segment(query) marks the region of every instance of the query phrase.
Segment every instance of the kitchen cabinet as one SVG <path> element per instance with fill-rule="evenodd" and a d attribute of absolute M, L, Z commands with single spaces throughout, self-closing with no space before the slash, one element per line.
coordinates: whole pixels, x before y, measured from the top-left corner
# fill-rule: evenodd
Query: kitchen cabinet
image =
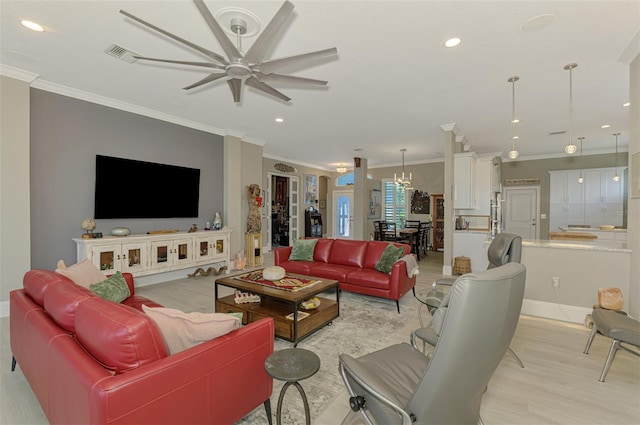
<path fill-rule="evenodd" d="M 491 201 L 493 192 L 497 191 L 497 179 L 493 164 L 493 157 L 481 157 L 477 159 L 475 169 L 475 190 L 476 208 L 472 214 L 477 215 L 484 215 L 489 216 L 491 212 Z"/>
<path fill-rule="evenodd" d="M 610 225 L 621 226 L 623 222 L 624 180 L 623 169 L 618 168 L 618 172 L 621 178 L 617 183 L 612 180 L 615 173 L 615 168 L 603 168 L 601 169 L 587 169 L 582 172 L 584 179 L 582 185 L 578 181 L 580 170 L 550 171 L 550 214 L 549 229 L 553 230 L 570 225 L 585 225 L 595 227 L 602 225 Z"/>
<path fill-rule="evenodd" d="M 454 209 L 476 209 L 476 204 L 475 182 L 476 166 L 476 155 L 472 152 L 460 153 L 454 155 Z"/>
<path fill-rule="evenodd" d="M 118 271 L 131 273 L 135 276 L 149 275 L 208 264 L 230 265 L 230 229 L 226 228 L 218 231 L 203 231 L 188 233 L 166 233 L 147 235 L 131 235 L 122 237 L 108 236 L 101 238 L 90 239 L 74 238 L 76 245 L 77 262 L 87 258 L 106 275 L 112 274 Z"/>

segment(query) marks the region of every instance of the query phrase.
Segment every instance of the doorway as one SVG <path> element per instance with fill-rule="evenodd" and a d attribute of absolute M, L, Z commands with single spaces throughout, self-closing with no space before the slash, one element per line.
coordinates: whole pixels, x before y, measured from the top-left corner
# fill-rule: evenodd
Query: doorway
<path fill-rule="evenodd" d="M 344 239 L 353 239 L 353 191 L 333 191 L 333 201 L 332 220 L 334 237 Z"/>
<path fill-rule="evenodd" d="M 298 238 L 298 224 L 299 198 L 298 193 L 299 181 L 299 177 L 284 174 L 272 173 L 267 173 L 267 198 L 270 205 L 270 216 L 267 222 L 267 251 L 271 251 L 274 248 L 291 245 L 293 240 Z"/>
<path fill-rule="evenodd" d="M 504 222 L 505 232 L 512 233 L 520 236 L 524 239 L 539 239 L 540 233 L 540 228 L 538 218 L 540 215 L 540 186 L 527 186 L 525 187 L 507 187 L 504 189 L 505 199 L 505 206 L 504 210 L 505 218 Z"/>

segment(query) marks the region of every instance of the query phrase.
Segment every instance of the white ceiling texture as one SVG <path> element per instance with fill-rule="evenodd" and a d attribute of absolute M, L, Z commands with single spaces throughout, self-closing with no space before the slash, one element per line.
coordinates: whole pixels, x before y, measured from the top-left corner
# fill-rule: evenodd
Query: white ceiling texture
<path fill-rule="evenodd" d="M 0 1 L 2 73 L 35 73 L 33 86 L 85 98 L 223 134 L 232 134 L 262 145 L 266 156 L 330 170 L 343 163 L 351 165 L 353 156 L 367 157 L 370 167 L 400 164 L 402 148 L 406 148 L 406 164 L 443 160 L 443 124 L 456 123 L 469 147 L 479 154 L 507 154 L 511 145 L 512 87 L 507 78 L 519 75 L 515 90 L 517 148 L 521 159 L 562 156 L 569 134 L 549 135 L 569 130 L 569 72 L 563 69 L 567 63 L 579 64 L 573 71 L 573 138 L 584 136 L 584 154 L 614 152 L 614 132 L 620 132 L 620 149 L 627 150 L 629 108 L 621 106 L 629 100 L 629 52 L 634 55 L 640 50 L 640 1 L 322 1 L 292 0 L 295 8 L 276 38 L 267 60 L 336 47 L 339 54 L 278 70 L 280 73 L 329 81 L 326 87 L 307 88 L 290 82 L 271 85 L 292 99 L 287 103 L 245 85 L 240 103 L 234 103 L 229 87 L 222 79 L 187 91 L 182 88 L 209 75 L 206 68 L 144 61 L 129 63 L 103 53 L 114 43 L 143 56 L 189 61 L 203 61 L 205 56 L 119 13 L 120 8 L 163 29 L 224 56 L 224 52 L 192 0 L 83 1 Z M 204 1 L 213 16 L 232 16 L 234 11 L 254 15 L 261 31 L 282 6 L 282 1 Z M 524 30 L 528 21 L 546 14 L 548 26 Z M 46 29 L 35 33 L 20 25 L 21 18 L 36 21 Z M 445 40 L 459 36 L 463 41 L 457 48 L 444 48 Z M 247 51 L 258 36 L 243 37 L 241 50 Z"/>

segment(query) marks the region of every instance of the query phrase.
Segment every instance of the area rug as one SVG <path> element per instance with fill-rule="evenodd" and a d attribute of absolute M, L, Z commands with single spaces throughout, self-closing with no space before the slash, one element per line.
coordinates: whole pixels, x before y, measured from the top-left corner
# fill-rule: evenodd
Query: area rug
<path fill-rule="evenodd" d="M 321 329 L 299 343 L 298 347 L 312 351 L 320 357 L 321 363 L 320 370 L 313 376 L 300 382 L 308 398 L 312 424 L 320 424 L 315 421 L 338 396 L 345 397 L 344 404 L 348 405 L 348 400 L 345 396 L 344 385 L 338 369 L 338 357 L 342 352 L 358 357 L 398 342 L 409 342 L 409 332 L 405 329 L 407 323 L 414 322 L 417 312 L 415 307 L 402 305 L 400 315 L 397 311 L 395 302 L 346 292 L 342 292 L 340 299 L 340 316 L 332 324 Z M 283 401 L 282 424 L 304 424 L 304 408 L 297 390 L 293 387 L 288 389 Z M 264 425 L 268 423 L 263 405 L 238 422 L 241 425 Z M 283 382 L 275 380 L 271 402 L 274 425 L 278 398 Z M 292 343 L 276 338 L 275 343 L 275 350 L 291 348 Z"/>

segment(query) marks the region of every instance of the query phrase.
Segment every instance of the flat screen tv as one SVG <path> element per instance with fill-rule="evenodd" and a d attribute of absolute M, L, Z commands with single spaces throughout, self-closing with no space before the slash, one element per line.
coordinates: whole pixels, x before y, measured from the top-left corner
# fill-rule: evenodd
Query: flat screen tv
<path fill-rule="evenodd" d="M 200 174 L 200 169 L 190 168 L 100 155 L 96 155 L 96 161 L 94 218 L 99 219 L 143 218 L 187 218 L 198 217 Z"/>

